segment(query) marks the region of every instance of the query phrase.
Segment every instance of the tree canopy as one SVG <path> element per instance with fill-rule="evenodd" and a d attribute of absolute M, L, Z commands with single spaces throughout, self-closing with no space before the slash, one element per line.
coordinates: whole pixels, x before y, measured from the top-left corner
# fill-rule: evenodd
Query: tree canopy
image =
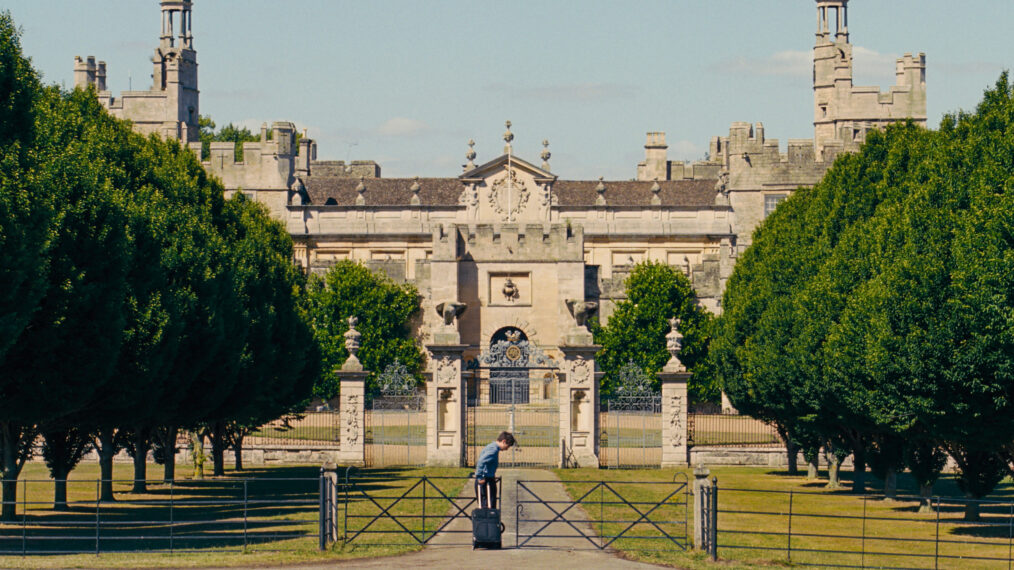
<path fill-rule="evenodd" d="M 596 344 L 603 346 L 597 355 L 597 364 L 604 373 L 601 390 L 604 397 L 608 397 L 612 392 L 622 368 L 632 362 L 658 381 L 654 374 L 664 366 L 670 356 L 666 349 L 665 335 L 670 331 L 669 319 L 676 317 L 681 319 L 680 331 L 685 337 L 681 361 L 693 371 L 707 353 L 711 315 L 699 305 L 689 280 L 685 275 L 668 264 L 648 261 L 636 264 L 625 282 L 627 298 L 619 302 L 604 328 L 596 320 L 591 323 Z M 690 388 L 693 395 L 700 400 L 716 396 L 707 373 L 693 376 Z"/>
<path fill-rule="evenodd" d="M 166 456 L 175 452 L 175 431 L 181 428 L 266 421 L 308 400 L 321 368 L 305 305 L 305 276 L 292 262 L 292 241 L 283 226 L 241 193 L 225 201 L 221 183 L 209 177 L 191 150 L 175 142 L 135 134 L 128 123 L 113 118 L 101 107 L 92 88 L 69 92 L 41 86 L 29 60 L 22 55 L 17 30 L 7 13 L 0 14 L 0 235 L 0 449 L 4 520 L 13 516 L 14 483 L 42 433 L 46 461 L 54 477 L 63 480 L 92 443 L 99 449 L 104 480 L 111 479 L 112 456 L 124 443 L 135 457 L 135 490 L 143 490 L 145 460 L 156 432 L 165 432 Z M 112 486 L 103 484 L 103 499 L 112 499 Z M 55 504 L 62 504 L 59 484 Z M 170 479 L 172 460 L 165 462 Z"/>
<path fill-rule="evenodd" d="M 323 277 L 311 276 L 308 286 L 308 310 L 318 344 L 322 353 L 322 382 L 315 387 L 315 396 L 325 399 L 336 397 L 338 390 L 331 370 L 342 365 L 348 357 L 343 335 L 348 329 L 348 318 L 354 316 L 358 318 L 357 330 L 361 333 L 361 347 L 358 357 L 370 375 L 367 381 L 367 394 L 376 394 L 379 389 L 376 383 L 376 376 L 397 359 L 411 373 L 418 376 L 423 364 L 423 356 L 418 343 L 411 335 L 411 323 L 420 313 L 420 295 L 412 284 L 399 284 L 387 277 L 353 261 L 343 260 L 332 266 Z"/>
<path fill-rule="evenodd" d="M 844 438 L 862 468 L 868 454 L 875 472 L 892 473 L 917 457 L 939 463 L 931 448 L 945 447 L 959 465 L 967 493 L 980 498 L 1009 470 L 1008 460 L 999 460 L 1014 441 L 1014 299 L 1011 292 L 1014 285 L 1014 219 L 1010 214 L 1014 191 L 1014 92 L 1005 73 L 974 112 L 947 116 L 935 132 L 904 123 L 871 134 L 858 154 L 840 157 L 821 182 L 811 189 L 800 189 L 761 224 L 730 278 L 723 302 L 725 313 L 718 319 L 711 358 L 722 385 L 740 411 L 777 423 L 801 440 L 816 432 L 820 441 Z"/>

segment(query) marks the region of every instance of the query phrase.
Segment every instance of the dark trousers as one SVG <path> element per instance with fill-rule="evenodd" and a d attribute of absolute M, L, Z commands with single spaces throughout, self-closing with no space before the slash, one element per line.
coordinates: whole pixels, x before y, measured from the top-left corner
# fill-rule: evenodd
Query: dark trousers
<path fill-rule="evenodd" d="M 495 478 L 477 478 L 475 486 L 476 488 L 477 503 L 480 508 L 497 508 L 497 483 Z M 487 493 L 487 487 L 489 487 L 489 499 Z M 491 504 L 488 503 L 491 498 Z"/>

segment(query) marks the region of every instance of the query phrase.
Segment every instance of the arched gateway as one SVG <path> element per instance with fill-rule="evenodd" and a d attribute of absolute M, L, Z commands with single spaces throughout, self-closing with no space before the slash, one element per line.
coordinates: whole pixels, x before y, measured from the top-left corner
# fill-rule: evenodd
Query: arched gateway
<path fill-rule="evenodd" d="M 466 461 L 469 466 L 474 465 L 479 449 L 496 438 L 500 431 L 506 430 L 514 433 L 519 443 L 506 454 L 501 456 L 501 466 L 557 466 L 560 462 L 560 441 L 559 368 L 558 363 L 529 341 L 524 331 L 509 325 L 498 330 L 492 335 L 488 349 L 467 364 L 467 392 L 468 396 L 466 450 Z"/>

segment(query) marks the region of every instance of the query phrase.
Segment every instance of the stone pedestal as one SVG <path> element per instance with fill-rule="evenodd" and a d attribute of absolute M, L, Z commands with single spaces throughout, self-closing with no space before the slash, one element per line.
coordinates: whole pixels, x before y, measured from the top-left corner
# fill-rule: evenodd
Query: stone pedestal
<path fill-rule="evenodd" d="M 661 381 L 662 415 L 662 453 L 661 464 L 662 468 L 685 466 L 689 464 L 688 429 L 688 400 L 687 383 L 691 375 L 681 365 L 673 366 L 667 365 L 658 375 Z"/>
<path fill-rule="evenodd" d="M 580 346 L 561 346 L 560 350 L 565 355 L 562 368 L 563 378 L 560 384 L 559 402 L 560 408 L 561 467 L 599 467 L 599 410 L 600 404 L 599 387 L 602 374 L 595 371 L 595 355 L 601 346 L 588 344 Z"/>
<path fill-rule="evenodd" d="M 708 520 L 702 515 L 710 509 L 703 503 L 710 498 L 705 496 L 704 489 L 710 489 L 712 483 L 708 479 L 711 470 L 704 466 L 699 466 L 693 471 L 694 479 L 692 485 L 692 491 L 695 503 L 693 509 L 693 545 L 695 549 L 700 550 L 705 549 L 707 540 L 708 524 Z"/>
<path fill-rule="evenodd" d="M 465 465 L 466 395 L 466 386 L 462 373 L 462 355 L 467 346 L 459 344 L 426 345 L 431 356 L 430 363 L 430 378 L 427 384 L 427 466 L 460 467 Z"/>
<path fill-rule="evenodd" d="M 339 402 L 340 420 L 340 448 L 337 455 L 338 464 L 345 465 L 365 466 L 365 382 L 368 372 L 363 370 L 361 364 L 353 357 L 340 369 L 334 370 L 340 384 L 340 398 Z"/>

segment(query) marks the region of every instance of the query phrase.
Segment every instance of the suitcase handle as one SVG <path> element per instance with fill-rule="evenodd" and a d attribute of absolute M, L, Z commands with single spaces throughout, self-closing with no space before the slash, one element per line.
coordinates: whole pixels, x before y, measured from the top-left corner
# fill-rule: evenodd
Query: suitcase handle
<path fill-rule="evenodd" d="M 495 485 L 499 485 L 501 481 L 501 477 L 495 477 L 491 483 L 487 480 L 481 485 L 486 488 L 487 492 L 487 508 L 495 509 L 497 506 L 492 504 L 492 498 L 490 486 Z M 479 507 L 482 508 L 481 502 L 481 498 L 478 494 L 478 482 L 477 485 L 477 495 L 476 499 Z M 498 499 L 499 501 L 501 494 L 498 491 Z"/>

